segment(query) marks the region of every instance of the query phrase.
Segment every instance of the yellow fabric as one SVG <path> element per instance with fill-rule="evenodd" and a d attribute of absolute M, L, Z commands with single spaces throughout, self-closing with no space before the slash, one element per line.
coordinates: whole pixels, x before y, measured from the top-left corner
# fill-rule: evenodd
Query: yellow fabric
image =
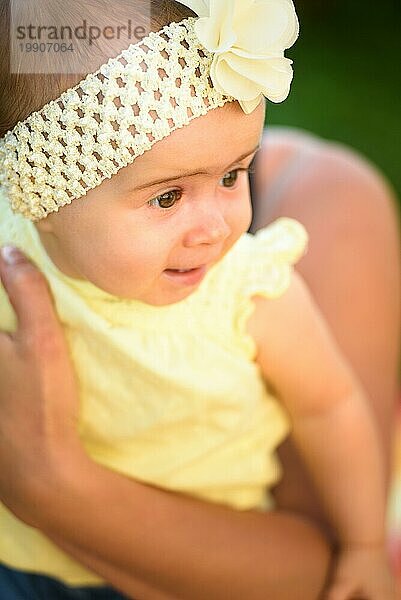
<path fill-rule="evenodd" d="M 307 240 L 303 226 L 290 219 L 280 219 L 256 236 L 244 234 L 234 247 L 207 275 L 195 293 L 179 303 L 160 307 L 115 298 L 88 282 L 74 280 L 63 275 L 47 257 L 34 224 L 12 213 L 5 199 L 0 197 L 0 244 L 13 243 L 21 247 L 44 272 L 53 292 L 58 313 L 68 339 L 80 387 L 80 434 L 87 450 L 94 460 L 124 474 L 146 482 L 239 509 L 266 509 L 270 505 L 265 491 L 280 478 L 280 468 L 273 451 L 288 433 L 289 425 L 286 413 L 265 386 L 256 363 L 254 342 L 245 331 L 246 320 L 252 310 L 251 296 L 258 293 L 272 298 L 283 293 L 289 284 L 292 265 L 304 252 Z M 95 584 L 102 581 L 68 557 L 36 530 L 21 523 L 6 509 L 0 506 L 0 560 L 16 568 L 43 573 L 76 585 Z M 16 320 L 4 290 L 0 286 L 0 330 L 15 330 Z"/>

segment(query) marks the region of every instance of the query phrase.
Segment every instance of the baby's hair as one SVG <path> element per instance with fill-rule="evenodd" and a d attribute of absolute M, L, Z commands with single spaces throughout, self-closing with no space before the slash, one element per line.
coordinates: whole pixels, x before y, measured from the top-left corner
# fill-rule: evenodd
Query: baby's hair
<path fill-rule="evenodd" d="M 74 86 L 86 76 L 88 72 L 78 74 L 59 73 L 41 74 L 11 73 L 10 64 L 10 0 L 0 0 L 0 137 L 33 112 L 40 109 L 51 100 L 58 98 L 62 92 Z M 86 0 L 85 9 L 89 15 L 91 8 L 94 14 L 102 3 L 108 17 L 108 24 L 120 24 L 131 19 L 135 20 L 135 24 L 146 24 L 146 34 L 150 30 L 155 32 L 172 22 L 179 22 L 187 17 L 196 16 L 193 11 L 174 0 L 118 0 L 118 9 L 113 10 L 109 0 L 96 0 L 96 7 L 90 0 Z M 93 72 L 110 58 L 116 56 L 130 44 L 125 41 L 113 40 L 113 44 L 104 42 L 95 46 L 96 58 L 96 67 L 89 72 Z M 52 6 L 58 5 L 66 19 L 70 17 L 72 22 L 80 15 L 72 14 L 71 8 L 75 5 L 70 5 L 63 0 L 52 0 Z M 42 23 L 46 20 L 40 16 L 45 15 L 43 0 L 28 0 L 32 5 L 32 10 L 37 22 Z M 147 18 L 150 6 L 150 24 Z M 44 0 L 46 4 L 48 8 L 48 0 Z M 46 60 L 45 52 L 42 60 Z"/>

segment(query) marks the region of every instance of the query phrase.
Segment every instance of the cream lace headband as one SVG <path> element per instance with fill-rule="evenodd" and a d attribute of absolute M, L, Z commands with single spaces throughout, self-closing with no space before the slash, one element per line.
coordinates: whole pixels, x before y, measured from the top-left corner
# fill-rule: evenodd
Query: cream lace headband
<path fill-rule="evenodd" d="M 56 99 L 18 124 L 0 140 L 0 185 L 5 187 L 12 209 L 33 221 L 38 221 L 101 184 L 173 131 L 186 125 L 192 120 L 227 102 L 238 100 L 245 113 L 253 112 L 263 95 L 276 102 L 283 100 L 288 94 L 292 76 L 291 61 L 284 57 L 284 50 L 293 44 L 298 34 L 298 23 L 292 0 L 189 0 L 181 2 L 196 12 L 200 18 L 190 18 L 169 25 L 134 44 Z"/>

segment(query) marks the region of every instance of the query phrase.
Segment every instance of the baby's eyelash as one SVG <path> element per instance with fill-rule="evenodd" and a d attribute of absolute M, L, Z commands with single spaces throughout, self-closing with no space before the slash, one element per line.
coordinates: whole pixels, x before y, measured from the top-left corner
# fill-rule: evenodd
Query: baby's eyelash
<path fill-rule="evenodd" d="M 252 164 L 250 167 L 243 169 L 249 173 L 247 174 L 255 174 L 256 172 L 256 170 L 254 166 Z"/>
<path fill-rule="evenodd" d="M 245 172 L 249 174 L 255 174 L 256 172 L 255 167 L 252 165 L 248 166 L 250 167 L 244 168 L 237 168 L 233 170 L 226 173 L 226 175 L 235 172 Z"/>
<path fill-rule="evenodd" d="M 180 190 L 171 190 L 169 191 L 164 193 L 148 201 L 147 203 L 151 208 L 155 208 L 163 211 L 167 211 L 174 207 L 176 203 L 176 202 L 171 206 L 167 207 L 157 206 L 157 202 L 163 201 L 164 197 L 164 201 L 168 201 L 168 196 L 174 194 L 180 195 L 179 196 L 178 201 L 180 200 L 182 195 L 182 191 Z"/>
<path fill-rule="evenodd" d="M 240 168 L 233 170 L 236 171 L 244 171 L 248 173 L 249 174 L 255 174 L 256 172 L 256 170 L 253 164 L 252 164 L 247 168 Z"/>

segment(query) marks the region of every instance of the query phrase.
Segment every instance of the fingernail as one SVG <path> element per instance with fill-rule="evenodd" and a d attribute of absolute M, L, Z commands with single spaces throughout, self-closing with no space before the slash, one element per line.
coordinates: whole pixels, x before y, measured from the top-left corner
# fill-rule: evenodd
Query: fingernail
<path fill-rule="evenodd" d="M 24 262 L 26 262 L 26 258 L 22 252 L 17 248 L 13 246 L 5 246 L 0 249 L 2 258 L 6 264 L 12 266 Z"/>

